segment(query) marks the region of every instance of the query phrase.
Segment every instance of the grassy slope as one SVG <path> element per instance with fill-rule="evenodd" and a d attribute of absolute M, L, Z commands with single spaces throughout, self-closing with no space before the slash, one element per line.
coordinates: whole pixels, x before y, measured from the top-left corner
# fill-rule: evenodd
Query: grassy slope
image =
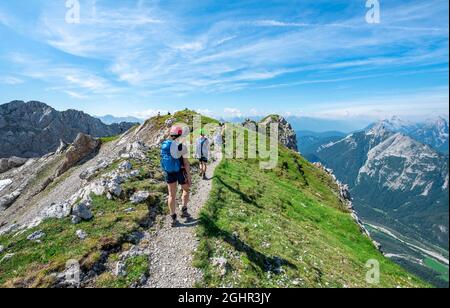
<path fill-rule="evenodd" d="M 208 203 L 202 212 L 199 233 L 201 240 L 196 262 L 205 272 L 204 286 L 209 287 L 227 286 L 232 287 L 395 287 L 421 287 L 426 285 L 386 258 L 374 248 L 370 240 L 359 232 L 359 228 L 345 210 L 337 195 L 337 187 L 330 177 L 310 164 L 299 155 L 281 147 L 278 168 L 268 171 L 261 171 L 257 160 L 247 160 L 225 159 L 216 170 L 213 189 Z M 379 285 L 368 285 L 365 279 L 367 271 L 365 264 L 370 259 L 379 260 L 381 267 L 381 280 Z M 228 270 L 226 276 L 221 276 L 218 269 L 211 264 L 214 257 L 225 257 L 228 262 Z M 274 269 L 281 263 L 282 272 L 278 273 Z"/>
<path fill-rule="evenodd" d="M 38 227 L 30 230 L 17 237 L 5 236 L 0 238 L 0 244 L 8 248 L 8 253 L 15 253 L 14 257 L 7 261 L 2 262 L 0 266 L 0 286 L 7 287 L 43 287 L 50 286 L 53 281 L 50 274 L 54 272 L 63 270 L 67 261 L 71 259 L 78 260 L 85 269 L 92 268 L 95 262 L 99 261 L 101 252 L 114 247 L 120 247 L 125 241 L 125 237 L 133 231 L 140 228 L 139 222 L 145 219 L 148 209 L 146 205 L 140 205 L 136 207 L 136 211 L 128 214 L 123 211 L 132 206 L 126 203 L 119 205 L 102 197 L 94 197 L 93 212 L 96 216 L 92 222 L 84 222 L 78 225 L 72 225 L 69 218 L 61 220 L 53 219 L 46 221 Z M 46 234 L 41 243 L 27 241 L 27 236 L 40 229 Z M 85 230 L 90 237 L 84 241 L 79 240 L 75 234 L 78 229 Z"/>
<path fill-rule="evenodd" d="M 199 116 L 200 114 L 190 110 L 186 110 L 182 111 L 179 111 L 172 115 L 163 115 L 159 117 L 154 117 L 148 120 L 147 121 L 147 122 L 151 122 L 155 124 L 157 127 L 161 127 L 162 128 L 167 120 L 173 119 L 175 124 L 176 123 L 182 123 L 186 124 L 190 127 L 192 132 L 193 124 L 193 116 Z M 201 116 L 201 119 L 202 125 L 210 124 L 211 123 L 215 124 L 219 124 L 220 122 L 212 118 L 207 117 L 205 116 Z"/>
<path fill-rule="evenodd" d="M 85 271 L 91 269 L 100 259 L 102 252 L 113 250 L 105 263 L 113 262 L 120 252 L 126 250 L 130 244 L 127 238 L 133 231 L 146 229 L 142 224 L 149 218 L 149 210 L 153 207 L 158 207 L 160 212 L 165 210 L 161 207 L 161 201 L 167 193 L 166 184 L 151 182 L 149 177 L 160 181 L 164 179 L 159 166 L 159 152 L 156 148 L 148 153 L 149 163 L 131 161 L 135 170 L 141 171 L 139 176 L 126 182 L 122 186 L 127 196 L 138 190 L 148 190 L 161 196 L 144 204 L 134 206 L 124 200 L 110 201 L 103 197 L 94 197 L 93 211 L 94 219 L 75 226 L 70 223 L 70 218 L 59 220 L 53 219 L 47 220 L 41 225 L 18 236 L 6 235 L 0 237 L 0 244 L 6 248 L 4 252 L 0 254 L 0 260 L 8 253 L 16 254 L 11 258 L 0 263 L 0 287 L 47 287 L 52 285 L 54 279 L 51 274 L 64 270 L 66 262 L 71 259 L 78 260 Z M 144 274 L 148 272 L 148 262 L 141 256 L 127 261 L 127 276 L 118 278 L 106 272 L 101 275 L 94 286 L 103 287 L 127 287 L 131 285 Z M 192 128 L 192 116 L 198 114 L 192 111 L 186 110 L 170 116 L 155 117 L 147 120 L 158 129 L 162 129 L 166 121 L 172 118 L 177 122 L 184 122 Z M 36 231 L 42 231 L 46 234 L 41 243 L 29 242 L 26 237 Z M 75 234 L 78 229 L 84 230 L 88 235 L 88 239 L 84 241 L 79 240 Z M 71 173 L 69 171 L 46 189 L 50 190 Z M 119 160 L 101 173 L 105 173 L 117 169 L 120 162 Z M 216 120 L 206 117 L 202 117 L 202 124 L 219 123 Z M 117 140 L 119 135 L 101 139 L 104 144 Z M 39 178 L 55 173 L 46 169 L 39 174 Z M 128 214 L 123 211 L 132 207 L 136 210 Z"/>
<path fill-rule="evenodd" d="M 8 250 L 0 254 L 0 260 L 8 253 L 15 253 L 14 257 L 0 263 L 0 287 L 47 287 L 52 285 L 55 278 L 50 274 L 64 270 L 66 262 L 71 259 L 79 261 L 85 272 L 93 268 L 96 262 L 100 261 L 101 254 L 107 251 L 112 251 L 107 261 L 112 261 L 120 252 L 128 249 L 130 244 L 128 237 L 132 232 L 145 230 L 150 210 L 155 207 L 160 211 L 162 208 L 161 203 L 167 189 L 165 185 L 153 184 L 149 181 L 149 175 L 156 179 L 161 179 L 162 175 L 159 170 L 158 151 L 154 150 L 147 153 L 151 163 L 146 163 L 131 161 L 135 170 L 140 170 L 140 175 L 127 181 L 122 186 L 128 196 L 136 191 L 144 189 L 155 192 L 155 196 L 145 204 L 133 205 L 125 200 L 108 200 L 104 197 L 93 197 L 93 204 L 92 211 L 94 215 L 93 220 L 76 225 L 71 224 L 70 218 L 60 220 L 54 219 L 47 220 L 37 227 L 29 230 L 19 236 L 5 235 L 0 237 L 0 244 Z M 127 276 L 118 278 L 107 274 L 101 276 L 94 286 L 103 287 L 127 287 L 132 285 L 144 274 L 148 273 L 148 262 L 144 262 L 140 256 L 127 261 Z M 26 237 L 36 231 L 43 231 L 46 235 L 39 243 L 28 241 Z M 78 239 L 75 232 L 80 229 L 88 233 L 88 238 L 84 241 Z M 134 208 L 133 212 L 126 213 L 125 209 Z M 115 167 L 119 162 L 114 163 Z"/>

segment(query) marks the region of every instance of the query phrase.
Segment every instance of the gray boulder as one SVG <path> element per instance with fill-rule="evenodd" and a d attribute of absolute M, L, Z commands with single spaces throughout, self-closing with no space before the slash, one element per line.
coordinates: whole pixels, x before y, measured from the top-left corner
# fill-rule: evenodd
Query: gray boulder
<path fill-rule="evenodd" d="M 226 275 L 227 272 L 228 262 L 224 257 L 217 257 L 219 258 L 214 258 L 212 261 L 212 265 L 217 268 L 219 272 L 222 277 Z"/>
<path fill-rule="evenodd" d="M 4 180 L 0 180 L 0 192 L 7 187 L 13 183 L 14 182 L 10 179 L 6 179 Z"/>
<path fill-rule="evenodd" d="M 119 166 L 120 169 L 126 171 L 130 170 L 132 169 L 132 165 L 131 162 L 127 161 L 123 161 L 125 162 L 122 162 Z"/>
<path fill-rule="evenodd" d="M 90 209 L 91 201 L 92 200 L 89 199 L 82 201 L 74 206 L 72 210 L 72 215 L 78 217 L 83 220 L 87 221 L 92 219 L 93 217 L 93 215 Z"/>
<path fill-rule="evenodd" d="M 140 175 L 140 174 L 139 170 L 134 170 L 130 172 L 129 176 L 132 177 L 136 177 Z"/>
<path fill-rule="evenodd" d="M 1 197 L 0 198 L 0 211 L 3 210 L 5 210 L 10 207 L 21 194 L 21 191 L 17 190 L 12 193 Z"/>
<path fill-rule="evenodd" d="M 88 236 L 86 232 L 82 230 L 77 230 L 76 232 L 76 236 L 81 240 L 85 240 L 87 237 Z"/>
<path fill-rule="evenodd" d="M 55 218 L 60 219 L 65 218 L 70 216 L 71 211 L 71 207 L 69 202 L 62 202 L 60 203 L 53 204 L 43 213 L 44 218 Z"/>
<path fill-rule="evenodd" d="M 9 158 L 4 158 L 0 159 L 0 173 L 3 173 L 10 170 L 11 169 L 19 167 L 25 164 L 28 160 L 29 159 L 16 157 L 11 157 Z"/>
<path fill-rule="evenodd" d="M 88 135 L 80 133 L 75 140 L 72 146 L 67 150 L 65 160 L 58 169 L 56 173 L 56 177 L 61 175 L 68 170 L 97 150 L 100 146 L 100 141 Z"/>
<path fill-rule="evenodd" d="M 82 219 L 80 217 L 73 215 L 71 217 L 71 223 L 75 225 L 76 225 L 82 222 Z"/>
<path fill-rule="evenodd" d="M 81 275 L 82 273 L 79 262 L 78 262 L 74 260 L 70 260 L 66 263 L 66 267 L 65 271 L 56 275 L 54 285 L 55 288 L 79 288 L 81 284 Z"/>
<path fill-rule="evenodd" d="M 130 201 L 133 204 L 139 204 L 146 201 L 150 197 L 150 193 L 145 191 L 140 191 L 135 193 L 131 196 Z"/>
<path fill-rule="evenodd" d="M 47 235 L 43 232 L 41 231 L 37 231 L 33 233 L 26 238 L 30 241 L 37 241 L 45 237 Z"/>
<path fill-rule="evenodd" d="M 121 196 L 123 190 L 118 182 L 112 181 L 110 182 L 109 182 L 107 187 L 108 189 L 108 191 L 112 196 L 119 197 Z"/>

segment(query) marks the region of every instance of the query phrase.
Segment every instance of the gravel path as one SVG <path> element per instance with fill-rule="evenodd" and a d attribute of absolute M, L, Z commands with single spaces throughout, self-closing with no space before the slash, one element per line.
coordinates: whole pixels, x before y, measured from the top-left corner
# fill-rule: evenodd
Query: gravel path
<path fill-rule="evenodd" d="M 199 180 L 194 185 L 189 206 L 189 210 L 192 217 L 188 222 L 180 218 L 180 225 L 175 228 L 171 228 L 171 217 L 165 217 L 159 224 L 158 230 L 149 238 L 150 252 L 150 277 L 147 283 L 146 287 L 151 288 L 189 288 L 194 287 L 196 283 L 202 280 L 202 275 L 201 271 L 193 266 L 193 258 L 198 245 L 198 240 L 196 237 L 196 227 L 198 223 L 199 214 L 201 209 L 208 199 L 212 186 L 212 179 L 215 169 L 221 161 L 221 156 L 215 161 L 208 166 L 207 178 L 210 180 Z"/>

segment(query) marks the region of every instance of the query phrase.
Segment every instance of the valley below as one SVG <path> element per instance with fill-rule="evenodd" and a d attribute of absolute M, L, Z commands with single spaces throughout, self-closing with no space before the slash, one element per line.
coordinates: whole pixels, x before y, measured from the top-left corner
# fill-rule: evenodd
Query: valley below
<path fill-rule="evenodd" d="M 403 236 L 397 232 L 382 226 L 368 223 L 365 223 L 373 239 L 383 244 L 383 251 L 384 255 L 417 275 L 425 277 L 435 285 L 441 287 L 448 287 L 449 279 L 449 256 L 448 251 L 430 244 L 426 245 L 422 242 Z"/>

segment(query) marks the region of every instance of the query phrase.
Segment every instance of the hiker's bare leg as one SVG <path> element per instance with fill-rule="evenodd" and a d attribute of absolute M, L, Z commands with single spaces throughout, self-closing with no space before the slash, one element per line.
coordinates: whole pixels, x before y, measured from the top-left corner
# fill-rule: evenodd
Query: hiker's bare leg
<path fill-rule="evenodd" d="M 183 195 L 182 194 L 183 207 L 187 207 L 189 202 L 190 194 L 190 185 L 188 184 L 184 185 L 182 185 Z"/>
<path fill-rule="evenodd" d="M 168 204 L 170 212 L 171 216 L 172 215 L 176 214 L 176 201 L 177 187 L 177 183 L 171 183 L 173 184 L 168 184 L 169 197 L 168 198 Z"/>
<path fill-rule="evenodd" d="M 201 165 L 202 175 L 203 177 L 206 176 L 207 166 L 205 162 L 202 162 Z"/>

